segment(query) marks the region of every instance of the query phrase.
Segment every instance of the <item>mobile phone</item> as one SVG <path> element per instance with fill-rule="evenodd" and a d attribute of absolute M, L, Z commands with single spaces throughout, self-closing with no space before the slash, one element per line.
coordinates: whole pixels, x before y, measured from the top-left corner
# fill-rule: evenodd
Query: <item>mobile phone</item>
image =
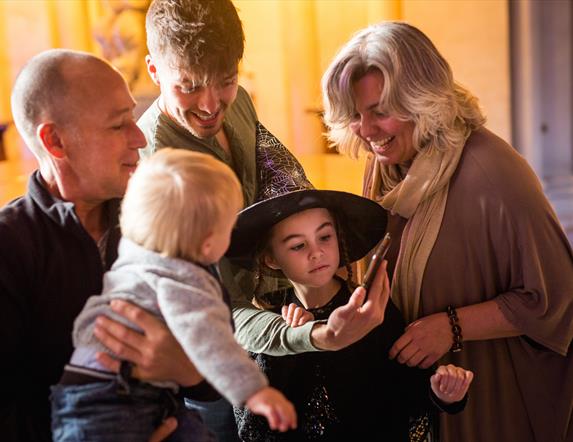
<path fill-rule="evenodd" d="M 368 267 L 361 285 L 368 291 L 372 284 L 378 269 L 388 250 L 391 242 L 391 238 L 389 233 L 387 233 L 377 246 L 374 253 L 371 258 Z"/>

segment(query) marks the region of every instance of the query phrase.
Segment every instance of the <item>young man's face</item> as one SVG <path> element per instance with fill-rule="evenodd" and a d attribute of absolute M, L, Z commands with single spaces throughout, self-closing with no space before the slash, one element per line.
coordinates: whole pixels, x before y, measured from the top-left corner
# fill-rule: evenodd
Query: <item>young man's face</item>
<path fill-rule="evenodd" d="M 222 129 L 224 116 L 226 111 L 236 98 L 238 86 L 238 66 L 234 66 L 229 72 L 209 78 L 207 84 L 203 83 L 202 78 L 194 78 L 193 72 L 186 71 L 173 67 L 173 63 L 169 63 L 162 59 L 154 59 L 149 54 L 146 58 L 149 73 L 154 82 L 160 87 L 161 92 L 160 105 L 163 112 L 175 122 L 197 137 L 203 139 L 213 137 Z"/>

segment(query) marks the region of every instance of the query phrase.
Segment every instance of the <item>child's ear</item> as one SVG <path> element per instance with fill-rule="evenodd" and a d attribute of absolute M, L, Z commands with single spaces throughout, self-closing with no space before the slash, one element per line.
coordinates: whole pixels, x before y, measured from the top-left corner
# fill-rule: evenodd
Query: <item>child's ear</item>
<path fill-rule="evenodd" d="M 203 241 L 200 248 L 200 252 L 202 257 L 206 257 L 210 256 L 211 251 L 213 247 L 213 234 L 214 233 L 210 232 Z"/>
<path fill-rule="evenodd" d="M 276 262 L 273 256 L 269 254 L 265 254 L 263 260 L 265 265 L 271 269 L 274 270 L 281 270 L 281 269 Z"/>

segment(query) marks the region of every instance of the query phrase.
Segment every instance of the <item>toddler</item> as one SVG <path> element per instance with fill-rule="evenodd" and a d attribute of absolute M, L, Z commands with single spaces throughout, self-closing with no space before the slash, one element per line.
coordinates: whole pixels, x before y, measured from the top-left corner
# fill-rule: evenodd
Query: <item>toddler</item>
<path fill-rule="evenodd" d="M 143 307 L 163 319 L 190 359 L 208 383 L 235 406 L 244 407 L 266 418 L 270 427 L 283 431 L 296 426 L 296 417 L 293 406 L 280 392 L 268 386 L 268 381 L 248 355 L 235 341 L 228 295 L 220 282 L 216 264 L 227 249 L 237 214 L 243 203 L 240 184 L 233 171 L 223 163 L 208 155 L 184 150 L 165 148 L 140 164 L 130 180 L 122 206 L 120 222 L 123 237 L 119 247 L 119 256 L 110 271 L 104 275 L 103 294 L 90 297 L 74 324 L 73 338 L 75 350 L 59 384 L 52 388 L 52 426 L 54 440 L 118 440 L 125 441 L 146 440 L 166 416 L 177 416 L 178 426 L 171 440 L 205 441 L 214 439 L 197 413 L 184 408 L 178 386 L 172 382 L 139 382 L 130 377 L 130 364 L 122 362 L 119 375 L 107 372 L 97 361 L 96 354 L 105 350 L 93 334 L 96 317 L 104 314 L 125 323 L 125 319 L 111 311 L 109 304 L 112 299 L 124 299 Z M 192 390 L 196 392 L 210 390 L 209 386 L 201 385 Z M 127 324 L 136 330 L 137 325 Z"/>

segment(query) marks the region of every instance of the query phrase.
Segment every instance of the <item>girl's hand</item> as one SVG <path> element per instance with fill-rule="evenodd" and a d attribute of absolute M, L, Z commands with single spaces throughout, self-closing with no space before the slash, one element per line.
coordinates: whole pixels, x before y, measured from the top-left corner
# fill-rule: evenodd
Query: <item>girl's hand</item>
<path fill-rule="evenodd" d="M 326 323 L 316 322 L 311 332 L 311 340 L 314 346 L 322 350 L 336 351 L 352 344 L 363 338 L 376 327 L 383 323 L 386 308 L 390 295 L 390 285 L 386 270 L 388 261 L 384 260 L 377 272 L 373 283 L 368 293 L 368 298 L 365 302 L 366 290 L 361 286 L 357 287 L 346 304 L 335 309 L 330 315 Z"/>
<path fill-rule="evenodd" d="M 432 391 L 444 403 L 449 404 L 460 401 L 464 398 L 473 379 L 473 372 L 450 364 L 446 366 L 439 366 L 435 373 L 430 379 Z"/>
<path fill-rule="evenodd" d="M 297 426 L 297 418 L 295 409 L 292 403 L 286 399 L 282 393 L 271 387 L 265 387 L 250 397 L 247 401 L 245 405 L 251 412 L 263 416 L 267 419 L 270 429 L 284 432 L 290 429 L 295 429 Z"/>
<path fill-rule="evenodd" d="M 306 323 L 314 320 L 314 315 L 303 308 L 293 303 L 289 305 L 282 306 L 282 316 L 285 321 L 289 326 L 294 327 L 302 326 Z"/>

